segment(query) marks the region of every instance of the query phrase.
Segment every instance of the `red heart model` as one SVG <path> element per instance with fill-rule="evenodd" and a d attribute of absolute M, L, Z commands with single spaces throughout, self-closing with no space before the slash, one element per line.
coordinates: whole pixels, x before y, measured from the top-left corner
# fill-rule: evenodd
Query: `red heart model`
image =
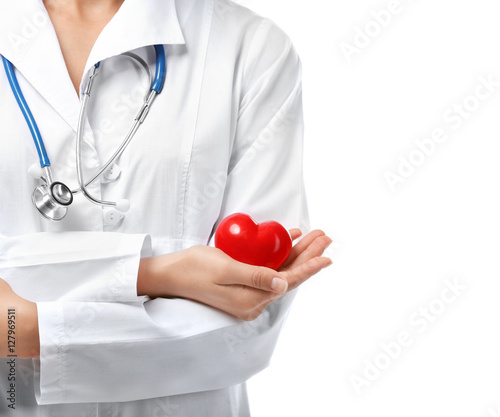
<path fill-rule="evenodd" d="M 286 261 L 290 255 L 292 248 L 292 240 L 288 231 L 279 223 L 275 221 L 269 221 L 258 224 L 248 215 L 241 213 L 235 213 L 222 220 L 215 233 L 215 246 L 220 249 L 235 260 L 249 264 L 258 266 L 262 266 L 278 270 Z"/>

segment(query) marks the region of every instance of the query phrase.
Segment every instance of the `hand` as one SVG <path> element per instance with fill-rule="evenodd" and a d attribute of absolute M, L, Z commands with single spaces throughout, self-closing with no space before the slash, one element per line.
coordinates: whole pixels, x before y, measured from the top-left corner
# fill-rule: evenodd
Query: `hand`
<path fill-rule="evenodd" d="M 4 358 L 8 355 L 15 354 L 19 358 L 29 358 L 38 357 L 40 351 L 38 325 L 38 318 L 36 304 L 25 299 L 17 295 L 6 281 L 0 279 L 0 357 Z M 11 321 L 10 329 L 8 314 L 9 309 L 15 309 L 15 326 Z M 9 346 L 8 341 L 12 339 L 13 336 L 15 341 L 14 352 L 9 351 Z M 15 334 L 11 334 L 9 340 L 9 330 L 14 330 Z"/>
<path fill-rule="evenodd" d="M 268 268 L 253 266 L 236 261 L 217 248 L 205 246 L 196 246 L 183 251 L 141 260 L 138 281 L 138 294 L 154 297 L 177 297 L 191 299 L 217 308 L 243 320 L 253 320 L 259 316 L 267 305 L 279 298 L 288 290 L 294 289 L 325 267 L 331 264 L 331 259 L 321 256 L 332 240 L 321 231 L 317 230 L 308 234 L 293 248 L 290 256 L 284 267 L 278 272 Z M 300 230 L 293 228 L 290 232 L 294 241 L 301 235 Z"/>
<path fill-rule="evenodd" d="M 321 256 L 332 242 L 331 238 L 325 235 L 324 231 L 318 230 L 314 230 L 305 236 L 292 248 L 292 252 L 280 271 L 287 281 L 289 290 L 295 289 L 297 287 L 320 270 L 332 264 L 331 258 Z M 298 229 L 291 229 L 290 231 L 293 241 L 301 236 L 302 232 Z"/>
<path fill-rule="evenodd" d="M 288 282 L 288 291 L 293 290 L 321 270 L 332 264 L 331 258 L 321 256 L 332 242 L 331 238 L 325 235 L 324 231 L 318 230 L 314 230 L 306 235 L 294 246 L 288 259 L 280 270 L 280 274 Z M 291 229 L 290 231 L 293 241 L 301 236 L 302 232 L 298 229 Z M 259 315 L 264 309 L 278 297 L 266 302 L 258 307 L 257 311 Z"/>

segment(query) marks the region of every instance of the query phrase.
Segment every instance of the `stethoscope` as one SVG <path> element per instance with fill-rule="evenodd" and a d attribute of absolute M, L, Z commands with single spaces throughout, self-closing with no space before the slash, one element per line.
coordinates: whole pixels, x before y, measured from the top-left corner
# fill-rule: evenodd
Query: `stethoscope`
<path fill-rule="evenodd" d="M 143 104 L 125 138 L 115 152 L 93 177 L 89 181 L 84 180 L 81 165 L 81 146 L 84 127 L 84 117 L 94 81 L 100 69 L 100 61 L 93 66 L 85 87 L 81 104 L 77 128 L 76 149 L 76 166 L 79 188 L 72 191 L 66 184 L 53 180 L 48 156 L 42 138 L 35 120 L 21 90 L 11 62 L 2 56 L 4 66 L 11 88 L 30 130 L 39 156 L 41 172 L 37 164 L 29 168 L 30 173 L 41 180 L 42 184 L 36 187 L 32 194 L 32 203 L 45 218 L 56 221 L 63 219 L 67 215 L 68 206 L 72 204 L 74 194 L 80 192 L 90 201 L 95 204 L 106 207 L 113 207 L 122 213 L 128 211 L 130 204 L 128 200 L 124 199 L 114 202 L 97 199 L 88 192 L 87 187 L 103 175 L 103 174 L 117 159 L 122 154 L 145 119 L 155 98 L 162 90 L 164 84 L 166 73 L 165 51 L 163 45 L 154 45 L 156 56 L 156 71 L 154 79 L 146 62 L 140 57 L 133 53 L 129 52 L 122 54 L 135 60 L 149 73 L 150 87 Z"/>

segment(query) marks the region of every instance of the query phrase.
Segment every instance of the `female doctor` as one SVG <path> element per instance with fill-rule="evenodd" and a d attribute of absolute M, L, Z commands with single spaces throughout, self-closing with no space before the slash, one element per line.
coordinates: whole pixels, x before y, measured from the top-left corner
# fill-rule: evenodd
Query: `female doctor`
<path fill-rule="evenodd" d="M 300 62 L 287 36 L 268 20 L 225 0 L 98 0 L 27 0 L 0 3 L 0 54 L 9 61 L 40 132 L 50 163 L 50 178 L 38 161 L 37 148 L 4 71 L 0 71 L 0 284 L 0 414 L 22 416 L 249 416 L 245 381 L 267 366 L 298 286 L 332 262 L 321 255 L 332 240 L 320 230 L 309 232 L 296 244 L 284 268 L 279 271 L 239 263 L 212 246 L 214 231 L 221 220 L 233 212 L 249 213 L 256 221 L 277 220 L 288 228 L 294 240 L 309 228 L 302 176 L 302 126 Z M 166 57 L 166 78 L 145 119 L 123 153 L 93 182 L 89 181 L 119 147 L 140 108 L 151 82 L 147 69 L 154 75 L 159 53 L 153 45 L 163 45 Z M 49 220 L 33 206 L 32 197 L 52 180 L 78 191 L 67 196 L 59 184 L 54 193 L 74 201 L 58 210 L 59 221 Z M 82 178 L 92 202 L 81 191 Z M 81 102 L 87 98 L 88 105 L 81 114 Z M 9 335 L 15 339 L 15 349 L 8 343 Z M 92 78 L 92 94 L 87 88 Z"/>

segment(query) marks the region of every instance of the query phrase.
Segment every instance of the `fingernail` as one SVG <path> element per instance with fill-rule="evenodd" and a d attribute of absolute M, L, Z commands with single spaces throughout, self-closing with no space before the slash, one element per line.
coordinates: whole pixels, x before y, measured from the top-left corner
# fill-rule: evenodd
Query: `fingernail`
<path fill-rule="evenodd" d="M 271 289 L 279 293 L 283 293 L 287 290 L 288 284 L 285 280 L 281 279 L 282 278 L 274 277 L 271 283 Z"/>

